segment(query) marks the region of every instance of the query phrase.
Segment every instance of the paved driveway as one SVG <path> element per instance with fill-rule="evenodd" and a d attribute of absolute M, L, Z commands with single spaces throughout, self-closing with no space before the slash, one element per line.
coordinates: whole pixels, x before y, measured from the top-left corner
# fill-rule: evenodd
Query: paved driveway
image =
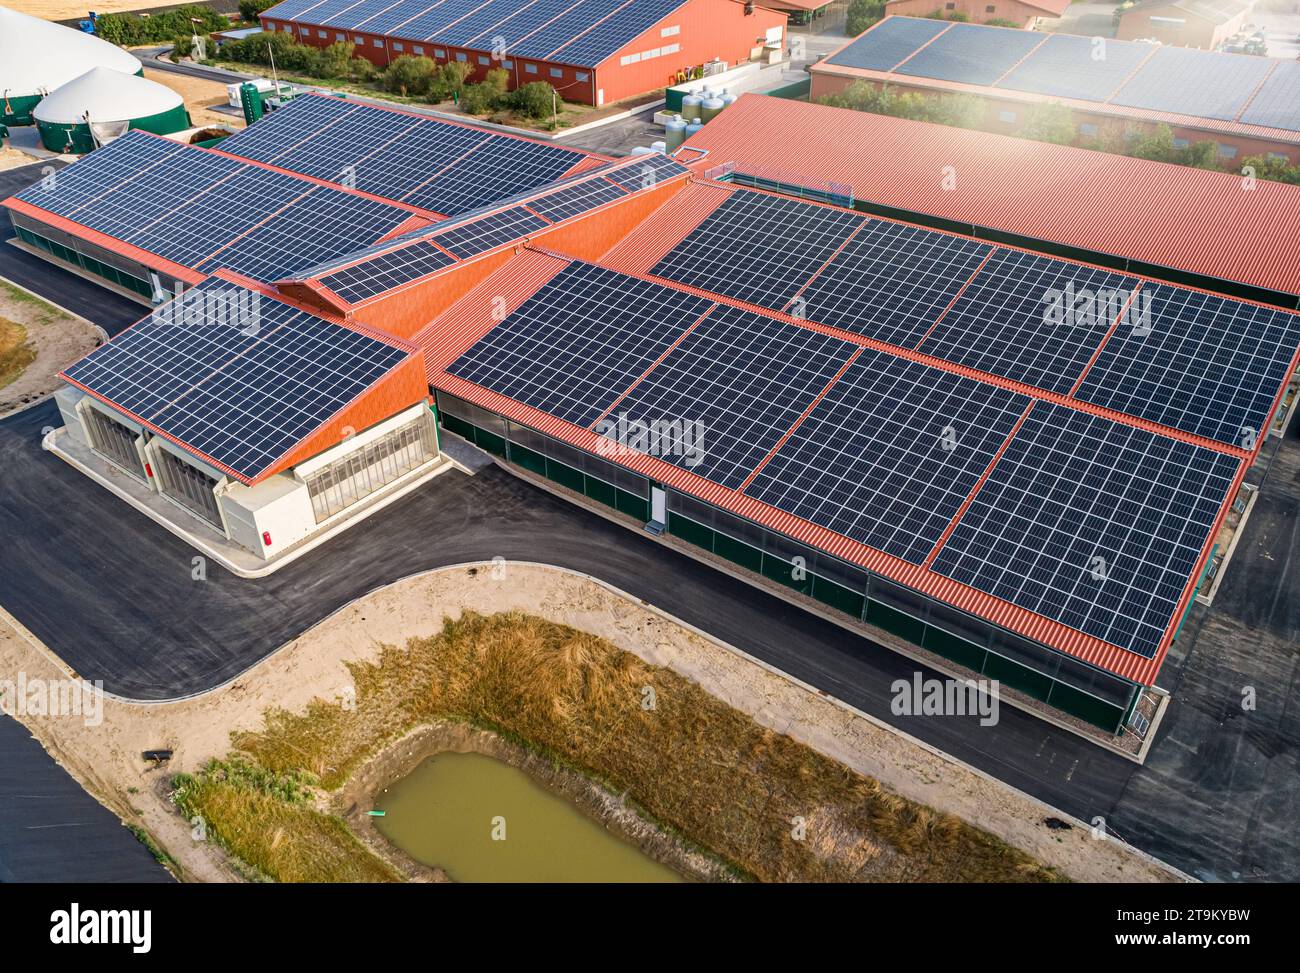
<path fill-rule="evenodd" d="M 1163 681 L 1177 681 L 1177 695 L 1147 767 L 1142 768 L 1007 706 L 995 728 L 957 717 L 907 720 L 889 713 L 890 683 L 914 672 L 915 664 L 780 600 L 552 496 L 495 467 L 472 477 L 449 473 L 265 580 L 246 581 L 214 568 L 206 582 L 191 581 L 192 550 L 39 447 L 40 429 L 58 420 L 51 403 L 0 422 L 0 535 L 10 541 L 0 567 L 0 601 L 85 677 L 103 679 L 110 692 L 155 699 L 203 690 L 230 679 L 346 602 L 393 580 L 440 565 L 503 557 L 547 562 L 594 574 L 1031 794 L 1086 820 L 1102 815 L 1116 834 L 1203 877 L 1300 879 L 1296 725 L 1293 705 L 1300 571 L 1290 558 L 1300 497 L 1300 445 L 1291 442 L 1259 505 L 1214 612 L 1198 609 Z M 1259 686 L 1260 708 L 1248 715 L 1237 706 L 1245 682 Z"/>

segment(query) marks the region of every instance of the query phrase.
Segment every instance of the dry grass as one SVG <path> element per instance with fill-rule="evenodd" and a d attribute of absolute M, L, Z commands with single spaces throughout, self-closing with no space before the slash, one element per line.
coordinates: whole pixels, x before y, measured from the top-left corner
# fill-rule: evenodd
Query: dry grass
<path fill-rule="evenodd" d="M 414 726 L 438 719 L 455 719 L 489 727 L 623 793 L 654 820 L 728 861 L 739 873 L 764 881 L 1058 881 L 1058 875 L 979 828 L 905 799 L 790 738 L 764 728 L 671 670 L 653 666 L 597 637 L 516 612 L 485 617 L 468 613 L 432 639 L 412 640 L 404 649 L 386 647 L 377 663 L 352 665 L 358 704 L 350 711 L 333 702 L 315 701 L 305 713 L 271 712 L 262 732 L 235 735 L 234 746 L 271 775 L 311 774 L 326 788 L 337 788 L 361 761 Z M 273 877 L 320 874 L 276 864 L 287 841 L 301 860 L 297 836 L 283 838 L 280 850 L 267 848 L 268 808 L 245 799 L 227 799 L 215 782 L 195 806 L 233 851 Z M 335 857 L 343 839 L 314 830 L 303 841 L 327 840 Z M 654 708 L 643 705 L 652 689 Z"/>
<path fill-rule="evenodd" d="M 36 358 L 36 352 L 27 339 L 26 329 L 21 325 L 6 318 L 0 317 L 0 387 L 7 385 L 19 377 L 22 373 Z"/>

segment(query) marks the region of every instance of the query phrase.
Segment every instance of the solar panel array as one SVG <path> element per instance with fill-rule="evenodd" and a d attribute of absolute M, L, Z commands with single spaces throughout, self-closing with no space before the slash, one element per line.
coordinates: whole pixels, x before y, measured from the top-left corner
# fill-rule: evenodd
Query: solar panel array
<path fill-rule="evenodd" d="M 881 352 L 865 350 L 758 475 L 746 493 L 777 508 L 917 565 L 924 562 L 1027 406 L 1028 397 Z"/>
<path fill-rule="evenodd" d="M 644 372 L 711 306 L 707 300 L 590 265 L 575 263 L 561 272 L 446 370 L 451 374 L 486 387 L 579 426 L 590 426 L 613 404 L 619 393 Z"/>
<path fill-rule="evenodd" d="M 577 185 L 558 190 L 529 203 L 529 207 L 548 220 L 556 222 L 575 216 L 627 195 L 624 190 L 602 178 L 585 180 Z"/>
<path fill-rule="evenodd" d="M 216 278 L 191 290 L 67 369 L 65 376 L 244 477 L 253 480 L 304 438 L 404 359 L 408 352 Z"/>
<path fill-rule="evenodd" d="M 314 4 L 299 0 L 288 0 L 263 12 L 263 18 L 391 36 L 400 39 L 490 52 L 497 37 L 505 39 L 507 56 L 534 58 L 593 68 L 682 5 L 685 0 L 540 0 L 521 4 L 519 0 L 362 0 L 349 5 L 342 0 L 319 0 Z"/>
<path fill-rule="evenodd" d="M 830 65 L 1013 90 L 1044 95 L 1300 132 L 1300 67 L 1295 62 L 1114 39 L 1028 32 L 1014 29 L 893 16 L 886 19 L 827 60 Z"/>
<path fill-rule="evenodd" d="M 1025 252 L 998 249 L 970 282 L 917 348 L 920 352 L 1053 392 L 1068 393 L 1108 333 L 1139 281 L 1097 268 L 1069 264 Z"/>
<path fill-rule="evenodd" d="M 1161 284 L 1138 286 L 1137 278 L 1055 258 L 997 247 L 923 228 L 890 223 L 809 202 L 738 189 L 650 270 L 654 275 L 916 351 L 1054 393 L 1067 394 L 1083 379 L 1078 398 L 1239 447 L 1262 430 L 1300 339 L 1300 315 Z M 1135 302 L 1121 322 L 1118 315 L 1131 300 Z"/>
<path fill-rule="evenodd" d="M 686 448 L 662 451 L 661 459 L 727 487 L 736 490 L 858 349 L 848 342 L 727 306 L 717 306 L 638 384 L 616 405 L 610 418 L 647 424 L 652 430 L 690 423 L 682 438 Z"/>
<path fill-rule="evenodd" d="M 464 259 L 543 229 L 550 224 L 523 206 L 515 206 L 430 235 L 441 246 L 459 258 Z"/>
<path fill-rule="evenodd" d="M 489 133 L 479 129 L 326 96 L 303 96 L 222 142 L 220 149 L 229 153 L 453 217 L 505 197 L 550 184 L 590 157 L 584 152 L 522 138 Z"/>
<path fill-rule="evenodd" d="M 735 192 L 650 270 L 655 275 L 772 309 L 782 308 L 866 219 L 840 209 L 810 206 L 799 201 L 773 195 Z"/>
<path fill-rule="evenodd" d="M 932 564 L 937 573 L 1149 658 L 1157 652 L 1233 481 L 1239 463 L 1235 458 L 1067 407 L 1038 402 Z"/>
<path fill-rule="evenodd" d="M 1252 449 L 1264 433 L 1274 403 L 1300 341 L 1300 315 L 1163 284 L 1147 282 L 1141 288 L 1138 302 L 1131 308 L 1086 375 L 1077 395 L 1081 399 L 1221 442 Z"/>
<path fill-rule="evenodd" d="M 334 293 L 350 303 L 356 303 L 377 293 L 387 291 L 424 276 L 455 262 L 454 258 L 432 243 L 423 241 L 373 257 L 360 264 L 333 272 L 321 281 Z"/>
<path fill-rule="evenodd" d="M 267 282 L 327 259 L 368 245 L 402 225 L 412 215 L 408 210 L 133 130 L 60 172 L 48 184 L 39 182 L 19 194 L 20 199 L 177 264 L 205 273 L 223 266 Z"/>

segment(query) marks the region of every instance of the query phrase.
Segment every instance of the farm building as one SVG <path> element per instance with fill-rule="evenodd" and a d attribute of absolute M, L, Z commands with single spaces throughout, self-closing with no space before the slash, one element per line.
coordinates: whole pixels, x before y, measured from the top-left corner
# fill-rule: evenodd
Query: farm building
<path fill-rule="evenodd" d="M 1070 4 L 1070 0 L 888 0 L 885 7 L 887 15 L 925 17 L 937 10 L 942 12 L 945 17 L 962 16 L 969 22 L 983 24 L 994 20 L 1012 22 L 1025 29 L 1032 29 L 1041 18 L 1060 18 Z"/>
<path fill-rule="evenodd" d="M 46 95 L 97 66 L 128 75 L 141 74 L 143 69 L 140 61 L 128 52 L 94 36 L 38 18 L 0 7 L 0 93 L 3 97 L 3 114 L 0 125 L 32 125 L 32 110 Z"/>
<path fill-rule="evenodd" d="M 747 93 L 688 140 L 675 157 L 701 174 L 842 202 L 869 213 L 923 223 L 927 225 L 1290 308 L 1300 307 L 1300 263 L 1292 256 L 1293 241 L 1300 239 L 1300 186 L 1260 180 L 1246 193 L 1239 175 L 814 104 Z M 1152 198 L 1153 187 L 1161 187 L 1158 205 Z M 779 130 L 782 141 L 763 137 Z"/>
<path fill-rule="evenodd" d="M 1123 40 L 1155 40 L 1165 44 L 1213 50 L 1247 24 L 1254 7 L 1254 0 L 1145 0 L 1123 11 L 1118 20 L 1116 38 Z"/>
<path fill-rule="evenodd" d="M 321 256 L 312 235 L 278 235 L 275 248 L 226 246 L 243 271 L 206 257 L 189 268 L 194 287 L 64 372 L 65 440 L 128 473 L 127 489 L 158 495 L 263 558 L 281 555 L 333 518 L 348 518 L 374 497 L 439 462 L 441 446 L 414 423 L 424 416 L 573 500 L 731 566 L 743 578 L 814 601 L 848 627 L 913 644 L 959 673 L 977 673 L 1072 717 L 1118 732 L 1174 643 L 1243 482 L 1278 414 L 1300 350 L 1300 314 L 1130 272 L 738 184 L 654 154 L 573 164 L 563 176 L 440 220 L 423 217 L 395 234 L 382 219 L 371 243 Z M 241 156 L 192 150 L 158 158 L 154 136 L 134 132 L 72 166 L 54 198 L 33 187 L 6 203 L 17 220 L 39 217 L 110 246 L 154 226 L 153 251 L 182 256 L 186 221 L 173 219 L 216 174 L 206 167 Z M 280 111 L 248 128 L 243 152 L 274 153 L 279 175 L 351 171 L 398 196 L 427 170 L 376 165 L 338 127 L 355 105 L 320 97 L 310 140 Z M 159 171 L 179 187 L 168 203 L 149 189 L 122 174 Z M 257 328 L 220 326 L 232 304 L 257 318 Z M 214 328 L 159 328 L 190 312 Z M 1054 295 L 1072 295 L 1055 318 L 1043 311 Z M 485 165 L 516 148 L 498 143 L 479 161 Z M 1162 206 L 1161 186 L 1149 183 L 1148 210 Z"/>
<path fill-rule="evenodd" d="M 506 69 L 511 88 L 537 81 L 549 83 L 565 100 L 597 106 L 617 102 L 674 84 L 682 70 L 718 60 L 732 66 L 758 57 L 766 46 L 784 50 L 786 15 L 746 0 L 426 0 L 401 0 L 394 4 L 348 0 L 286 0 L 260 15 L 264 29 L 288 32 L 301 42 L 322 48 L 341 41 L 356 44 L 356 53 L 382 67 L 404 55 L 424 56 L 441 63 L 458 60 L 475 68 L 470 80 L 481 80 L 490 69 Z"/>
<path fill-rule="evenodd" d="M 1070 109 L 1079 145 L 1169 125 L 1177 145 L 1213 141 L 1218 160 L 1226 169 L 1247 156 L 1268 155 L 1300 165 L 1300 62 L 1135 42 L 890 16 L 811 66 L 813 100 L 840 93 L 856 82 L 939 96 L 962 93 L 978 96 L 986 105 L 985 127 L 1012 135 L 1023 130 L 1038 104 L 1057 101 Z"/>
<path fill-rule="evenodd" d="M 85 154 L 103 143 L 135 129 L 161 134 L 168 134 L 190 128 L 190 119 L 180 96 L 165 86 L 138 76 L 124 74 L 107 68 L 97 67 L 53 91 L 36 106 L 32 113 L 45 147 L 56 153 Z"/>

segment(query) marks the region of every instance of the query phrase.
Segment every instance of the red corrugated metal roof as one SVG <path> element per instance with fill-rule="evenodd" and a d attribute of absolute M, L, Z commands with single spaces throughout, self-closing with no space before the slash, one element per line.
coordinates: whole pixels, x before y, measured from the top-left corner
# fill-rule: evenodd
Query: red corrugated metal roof
<path fill-rule="evenodd" d="M 1158 655 L 1147 658 L 954 581 L 928 569 L 894 557 L 765 504 L 654 457 L 628 452 L 606 458 L 880 575 L 1143 685 L 1152 683 L 1162 663 L 1181 612 L 1171 622 Z M 599 452 L 600 435 L 447 373 L 446 368 L 501 320 L 493 300 L 504 294 L 511 309 L 515 309 L 569 263 L 563 258 L 530 250 L 479 284 L 417 335 L 417 341 L 425 350 L 429 379 L 435 387 L 592 453 Z M 1190 600 L 1197 578 L 1189 580 L 1182 607 Z M 1243 461 L 1233 491 L 1234 495 L 1246 465 Z M 1219 527 L 1216 523 L 1203 558 Z M 1226 501 L 1220 515 L 1220 524 L 1229 505 Z"/>
<path fill-rule="evenodd" d="M 826 106 L 746 94 L 689 140 L 689 147 L 708 151 L 702 159 L 686 161 L 699 172 L 733 161 L 739 171 L 765 170 L 813 187 L 835 181 L 852 187 L 855 198 L 905 210 L 1294 295 L 1300 295 L 1300 261 L 1294 252 L 1300 237 L 1300 186 L 1258 180 L 1247 190 L 1241 176 Z M 944 189 L 947 167 L 951 167 L 953 189 Z"/>
<path fill-rule="evenodd" d="M 1124 677 L 1149 685 L 1154 681 L 1228 509 L 1248 465 L 1246 452 L 1063 396 L 1050 393 L 924 355 L 701 290 L 647 276 L 643 262 L 683 238 L 729 195 L 736 187 L 704 183 L 685 188 L 600 261 L 601 265 L 770 317 L 1013 390 L 1036 399 L 1055 402 L 1236 456 L 1241 460 L 1236 480 L 1202 549 L 1196 575 L 1188 579 L 1177 612 L 1168 625 L 1158 653 L 1150 659 L 961 584 L 928 569 L 891 556 L 657 459 L 636 453 L 612 457 L 620 464 L 911 588 Z M 586 450 L 596 452 L 599 435 L 447 373 L 446 368 L 502 319 L 499 299 L 504 296 L 511 312 L 572 261 L 566 256 L 531 247 L 467 293 L 415 337 L 424 350 L 431 385 Z"/>

